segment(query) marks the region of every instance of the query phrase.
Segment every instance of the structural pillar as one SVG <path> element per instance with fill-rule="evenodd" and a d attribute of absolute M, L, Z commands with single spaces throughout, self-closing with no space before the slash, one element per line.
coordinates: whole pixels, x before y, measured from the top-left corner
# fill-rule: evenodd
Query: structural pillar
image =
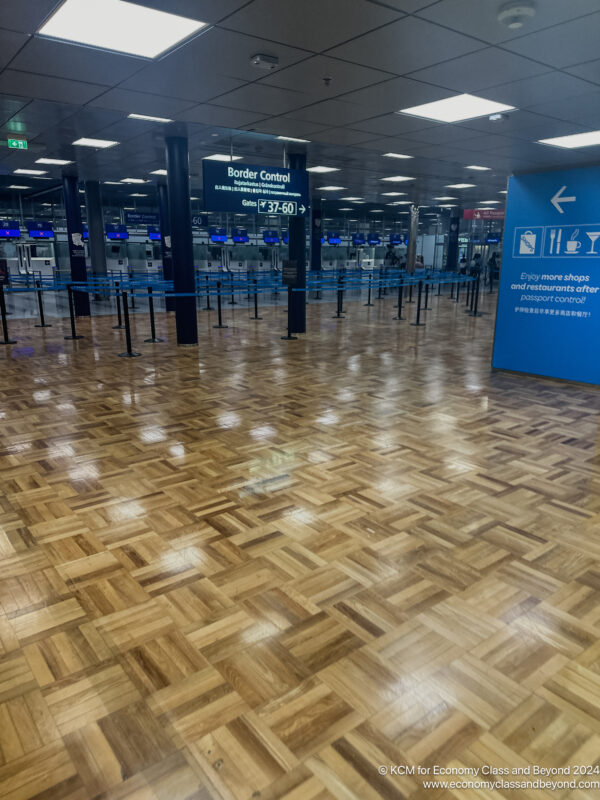
<path fill-rule="evenodd" d="M 63 190 L 65 206 L 71 274 L 71 281 L 85 283 L 87 279 L 85 251 L 83 239 L 83 228 L 80 205 L 80 197 L 78 189 L 78 176 L 71 174 L 63 174 Z M 74 308 L 76 316 L 90 316 L 89 294 L 79 291 L 73 292 L 74 300 Z"/>
<path fill-rule="evenodd" d="M 107 268 L 104 224 L 100 185 L 99 181 L 86 180 L 85 185 L 85 191 L 89 238 L 88 245 L 91 262 L 92 272 L 95 277 L 100 276 L 104 278 L 107 274 Z"/>
<path fill-rule="evenodd" d="M 451 216 L 449 222 L 448 245 L 446 264 L 446 271 L 457 271 L 458 267 L 459 234 L 460 228 L 460 216 Z"/>
<path fill-rule="evenodd" d="M 188 139 L 183 136 L 166 137 L 166 160 L 169 215 L 174 289 L 175 293 L 196 293 L 193 253 L 189 170 Z M 175 305 L 177 340 L 178 345 L 192 345 L 198 343 L 196 303 L 196 296 L 175 297 Z"/>
<path fill-rule="evenodd" d="M 321 239 L 323 234 L 322 221 L 322 202 L 320 197 L 311 197 L 311 245 L 310 268 L 313 270 L 322 270 L 322 244 Z"/>
<path fill-rule="evenodd" d="M 407 270 L 409 274 L 414 274 L 415 270 L 416 252 L 419 218 L 419 211 L 418 206 L 412 205 L 410 208 L 410 219 L 409 238 L 407 252 Z"/>
<path fill-rule="evenodd" d="M 161 241 L 161 250 L 163 273 L 164 280 L 173 281 L 172 243 L 169 213 L 168 194 L 167 185 L 164 183 L 159 183 L 157 188 L 158 190 L 158 198 L 160 225 Z M 175 298 L 167 296 L 165 301 L 166 311 L 175 311 Z"/>
<path fill-rule="evenodd" d="M 306 240 L 305 217 L 301 216 L 290 216 L 289 221 L 289 260 L 296 262 L 297 270 L 296 288 L 306 289 Z M 291 292 L 289 317 L 290 325 L 290 333 L 306 333 L 306 291 L 297 292 Z M 306 153 L 289 153 L 289 168 L 296 170 L 306 170 Z"/>

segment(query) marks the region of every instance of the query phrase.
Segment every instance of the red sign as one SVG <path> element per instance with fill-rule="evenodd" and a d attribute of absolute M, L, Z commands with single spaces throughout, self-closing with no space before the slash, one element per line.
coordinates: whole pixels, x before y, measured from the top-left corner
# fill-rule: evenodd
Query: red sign
<path fill-rule="evenodd" d="M 463 218 L 467 220 L 504 220 L 505 216 L 505 211 L 502 209 L 464 209 L 463 214 Z"/>

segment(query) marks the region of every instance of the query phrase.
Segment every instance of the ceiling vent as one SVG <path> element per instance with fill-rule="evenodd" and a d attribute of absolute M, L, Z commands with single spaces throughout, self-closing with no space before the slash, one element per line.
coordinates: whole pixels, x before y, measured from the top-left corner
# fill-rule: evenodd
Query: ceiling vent
<path fill-rule="evenodd" d="M 278 57 L 265 54 L 256 54 L 251 57 L 250 62 L 253 67 L 265 71 L 274 71 L 279 65 L 279 61 Z"/>

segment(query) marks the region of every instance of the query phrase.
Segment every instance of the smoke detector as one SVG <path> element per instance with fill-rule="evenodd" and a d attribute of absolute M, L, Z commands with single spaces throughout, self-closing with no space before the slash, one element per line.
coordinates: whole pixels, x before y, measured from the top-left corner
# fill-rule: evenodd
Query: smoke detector
<path fill-rule="evenodd" d="M 534 3 L 527 0 L 522 0 L 518 2 L 511 1 L 500 7 L 498 14 L 498 21 L 505 25 L 512 30 L 519 30 L 529 20 L 534 17 L 536 11 L 536 7 Z"/>
<path fill-rule="evenodd" d="M 274 71 L 279 65 L 279 61 L 278 57 L 265 54 L 256 54 L 251 57 L 250 62 L 253 67 L 266 71 Z"/>

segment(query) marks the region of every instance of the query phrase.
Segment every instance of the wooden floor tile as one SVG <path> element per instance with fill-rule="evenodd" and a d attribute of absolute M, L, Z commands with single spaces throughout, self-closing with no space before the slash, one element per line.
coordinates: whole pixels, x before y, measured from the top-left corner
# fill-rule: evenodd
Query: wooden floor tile
<path fill-rule="evenodd" d="M 176 348 L 173 315 L 156 314 L 164 344 L 146 345 L 148 318 L 138 309 L 131 314 L 133 340 L 144 357 L 129 361 L 115 357 L 125 346 L 108 315 L 76 321 L 85 339 L 65 342 L 65 320 L 42 332 L 12 315 L 8 323 L 19 345 L 0 350 L 0 797 L 5 800 L 468 800 L 502 800 L 499 792 L 423 788 L 418 776 L 381 774 L 380 765 L 560 765 L 597 762 L 600 740 L 600 462 L 597 456 L 598 388 L 490 371 L 495 295 L 483 294 L 481 318 L 472 318 L 446 296 L 431 298 L 424 328 L 394 322 L 391 295 L 366 308 L 349 300 L 346 320 L 333 322 L 331 304 L 308 303 L 308 334 L 291 343 L 278 338 L 285 319 L 280 307 L 267 307 L 258 323 L 240 306 L 226 306 L 228 328 L 214 331 L 212 315 L 199 311 L 200 347 Z M 553 800 L 548 793 L 517 792 L 512 800 Z M 560 794 L 560 800 L 596 800 L 583 789 Z"/>

